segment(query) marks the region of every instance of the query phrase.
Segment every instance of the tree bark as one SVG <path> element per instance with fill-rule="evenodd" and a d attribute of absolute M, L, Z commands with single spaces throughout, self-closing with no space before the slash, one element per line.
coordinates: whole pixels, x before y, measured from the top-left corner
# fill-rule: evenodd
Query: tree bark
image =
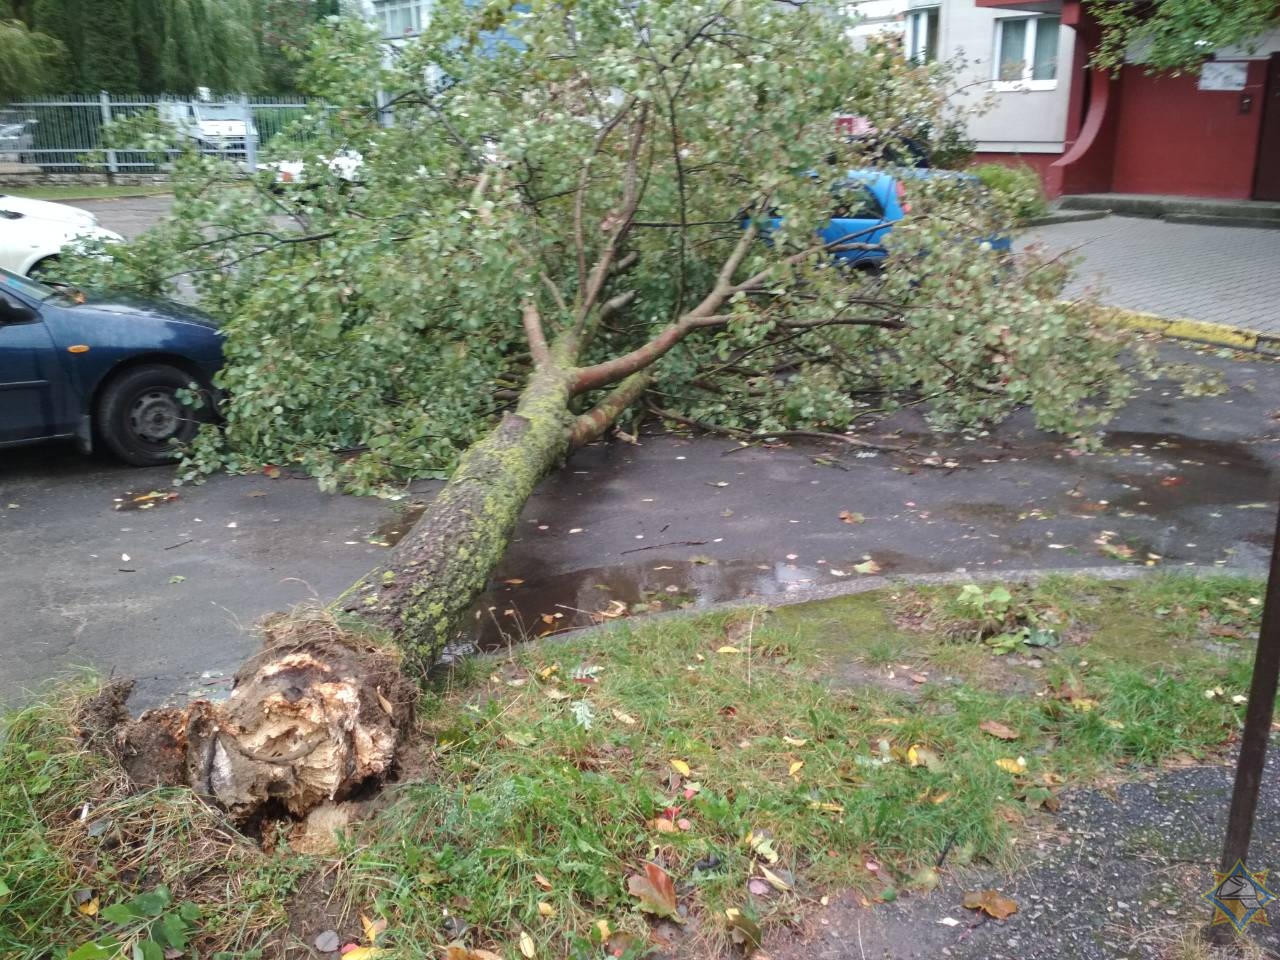
<path fill-rule="evenodd" d="M 569 450 L 574 419 L 569 409 L 572 372 L 550 365 L 536 370 L 514 413 L 507 413 L 488 435 L 467 449 L 452 477 L 387 561 L 357 583 L 341 602 L 344 609 L 389 632 L 407 656 L 410 673 L 424 673 L 437 660 L 447 644 L 453 640 L 475 598 L 486 588 L 491 572 L 504 553 L 518 517 L 539 481 L 560 463 Z"/>

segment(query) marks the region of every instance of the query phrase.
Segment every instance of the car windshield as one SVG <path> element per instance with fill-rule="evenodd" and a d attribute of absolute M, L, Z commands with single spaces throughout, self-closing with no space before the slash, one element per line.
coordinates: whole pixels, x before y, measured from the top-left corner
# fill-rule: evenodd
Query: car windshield
<path fill-rule="evenodd" d="M 27 297 L 40 301 L 48 299 L 59 292 L 57 289 L 26 277 L 21 276 L 0 268 L 0 288 L 12 289 Z"/>

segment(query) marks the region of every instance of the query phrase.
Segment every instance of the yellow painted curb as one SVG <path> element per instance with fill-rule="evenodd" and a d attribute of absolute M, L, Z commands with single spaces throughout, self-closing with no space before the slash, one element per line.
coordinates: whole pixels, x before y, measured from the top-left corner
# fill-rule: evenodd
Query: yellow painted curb
<path fill-rule="evenodd" d="M 1149 313 L 1118 308 L 1107 307 L 1099 311 L 1104 317 L 1117 325 L 1133 329 L 1157 333 L 1173 338 L 1189 340 L 1242 350 L 1249 350 L 1275 354 L 1280 353 L 1280 337 L 1270 335 L 1228 325 L 1185 318 L 1170 318 Z"/>

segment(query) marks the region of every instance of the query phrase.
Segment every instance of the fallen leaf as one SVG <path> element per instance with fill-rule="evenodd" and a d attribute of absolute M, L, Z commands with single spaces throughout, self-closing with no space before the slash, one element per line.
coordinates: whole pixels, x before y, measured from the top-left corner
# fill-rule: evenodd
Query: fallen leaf
<path fill-rule="evenodd" d="M 909 677 L 911 681 L 917 684 L 923 684 L 927 682 L 928 678 L 926 675 L 918 673 L 909 673 Z"/>
<path fill-rule="evenodd" d="M 498 954 L 479 948 L 471 949 L 460 942 L 456 941 L 447 945 L 446 949 L 445 960 L 504 960 Z"/>
<path fill-rule="evenodd" d="M 791 737 L 792 736 L 784 736 L 783 741 L 789 745 L 796 747 L 801 747 L 807 744 L 807 739 Z"/>
<path fill-rule="evenodd" d="M 791 889 L 791 885 L 775 873 L 764 866 L 760 864 L 759 868 L 764 879 L 769 885 L 780 892 L 785 892 Z"/>
<path fill-rule="evenodd" d="M 77 890 L 73 897 L 78 911 L 81 914 L 88 917 L 94 917 L 98 915 L 100 904 L 100 899 L 90 889 Z"/>
<path fill-rule="evenodd" d="M 692 829 L 692 824 L 690 820 L 686 818 L 681 818 L 676 822 L 676 826 L 682 831 L 688 831 Z"/>
<path fill-rule="evenodd" d="M 512 586 L 517 586 L 522 585 L 525 581 L 521 578 L 510 578 L 503 581 L 506 584 Z"/>
<path fill-rule="evenodd" d="M 880 564 L 871 559 L 865 561 L 854 565 L 853 568 L 857 573 L 869 575 L 879 573 L 881 570 Z"/>
<path fill-rule="evenodd" d="M 926 866 L 918 871 L 913 876 L 910 881 L 910 885 L 913 889 L 925 891 L 930 891 L 936 888 L 940 882 L 939 876 L 935 868 Z"/>
<path fill-rule="evenodd" d="M 611 927 L 607 919 L 596 919 L 593 928 L 593 935 L 602 943 L 606 943 L 611 939 L 612 933 Z"/>
<path fill-rule="evenodd" d="M 553 887 L 551 882 L 545 876 L 540 873 L 534 873 L 534 883 L 541 889 L 545 891 L 550 891 Z"/>
<path fill-rule="evenodd" d="M 375 944 L 379 936 L 386 930 L 387 922 L 385 918 L 370 919 L 361 913 L 360 917 L 363 933 L 365 938 L 371 945 Z"/>
<path fill-rule="evenodd" d="M 988 734 L 999 739 L 1007 741 L 1017 739 L 1020 735 L 1017 731 L 999 722 L 990 720 L 986 720 L 979 724 L 979 729 Z"/>
<path fill-rule="evenodd" d="M 746 839 L 748 844 L 755 853 L 770 864 L 776 864 L 779 859 L 779 855 L 774 847 L 773 839 L 765 833 L 757 833 L 751 830 Z"/>
<path fill-rule="evenodd" d="M 681 759 L 670 759 L 670 767 L 683 776 L 688 778 L 691 774 L 691 769 L 688 763 Z"/>
<path fill-rule="evenodd" d="M 1007 758 L 1000 758 L 995 761 L 996 765 L 1001 769 L 1009 773 L 1016 775 L 1025 772 L 1026 768 L 1026 762 L 1024 758 L 1018 757 L 1017 759 Z"/>
<path fill-rule="evenodd" d="M 734 943 L 741 947 L 745 956 L 749 956 L 760 947 L 762 934 L 759 925 L 736 908 L 725 909 L 725 916 L 728 922 L 730 935 Z"/>
<path fill-rule="evenodd" d="M 943 768 L 943 762 L 940 756 L 933 750 L 925 746 L 916 744 L 910 747 L 907 752 L 908 764 L 913 767 L 923 766 L 931 772 L 940 772 Z"/>
<path fill-rule="evenodd" d="M 814 801 L 809 803 L 809 809 L 817 810 L 827 812 L 836 813 L 840 813 L 844 812 L 844 807 L 838 803 Z"/>
<path fill-rule="evenodd" d="M 186 581 L 186 576 L 182 575 L 173 575 L 168 578 L 168 584 L 180 584 Z"/>
<path fill-rule="evenodd" d="M 380 706 L 388 716 L 394 716 L 394 708 L 392 704 L 382 692 L 380 687 L 376 687 L 376 695 Z"/>
<path fill-rule="evenodd" d="M 314 946 L 319 952 L 326 953 L 336 952 L 340 946 L 340 938 L 336 931 L 332 930 L 326 930 L 317 935 L 313 941 Z"/>
<path fill-rule="evenodd" d="M 748 881 L 748 892 L 754 896 L 765 897 L 771 895 L 771 887 L 763 880 L 753 878 Z"/>
<path fill-rule="evenodd" d="M 571 693 L 557 687 L 555 688 L 550 688 L 544 691 L 545 696 L 549 699 L 557 702 L 566 700 L 571 698 Z"/>
<path fill-rule="evenodd" d="M 718 648 L 716 652 L 719 654 L 739 654 L 742 652 L 739 648 L 729 645 L 725 645 Z"/>
<path fill-rule="evenodd" d="M 668 874 L 658 865 L 647 862 L 643 865 L 644 874 L 634 874 L 628 878 L 627 890 L 629 894 L 639 900 L 639 907 L 642 911 L 683 923 L 683 919 L 677 914 L 677 898 L 674 884 Z"/>
<path fill-rule="evenodd" d="M 648 823 L 658 833 L 672 833 L 676 832 L 676 826 L 674 822 L 667 818 L 656 818 Z"/>
<path fill-rule="evenodd" d="M 519 948 L 522 955 L 529 960 L 533 960 L 536 956 L 536 946 L 531 936 L 525 931 L 521 931 L 519 939 Z"/>
<path fill-rule="evenodd" d="M 1018 907 L 1015 901 L 993 890 L 986 890 L 969 892 L 964 895 L 963 906 L 968 909 L 979 910 L 998 920 L 1004 920 L 1018 911 Z"/>
<path fill-rule="evenodd" d="M 383 949 L 376 947 L 357 947 L 351 950 L 344 950 L 342 956 L 347 960 L 372 960 L 386 953 Z"/>
<path fill-rule="evenodd" d="M 614 718 L 625 725 L 632 726 L 636 724 L 638 720 L 629 714 L 617 709 L 613 709 L 611 712 Z"/>
<path fill-rule="evenodd" d="M 862 513 L 846 511 L 839 512 L 838 517 L 842 522 L 850 524 L 859 524 L 865 522 L 865 517 Z"/>
<path fill-rule="evenodd" d="M 788 775 L 798 779 L 797 775 L 804 766 L 806 761 L 800 760 L 792 761 L 789 767 Z"/>
<path fill-rule="evenodd" d="M 951 917 L 943 917 L 936 922 L 949 927 L 954 927 L 960 925 L 961 921 L 955 919 Z"/>
<path fill-rule="evenodd" d="M 538 910 L 541 917 L 548 918 L 554 917 L 556 912 L 554 907 L 548 902 L 544 901 L 540 901 L 538 904 Z"/>

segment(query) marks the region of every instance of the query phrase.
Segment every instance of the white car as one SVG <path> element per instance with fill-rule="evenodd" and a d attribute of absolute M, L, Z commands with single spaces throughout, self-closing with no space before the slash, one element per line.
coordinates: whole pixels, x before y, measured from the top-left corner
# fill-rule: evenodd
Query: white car
<path fill-rule="evenodd" d="M 0 267 L 21 275 L 47 274 L 66 246 L 77 241 L 90 240 L 120 242 L 124 237 L 100 226 L 95 216 L 88 211 L 68 205 L 0 194 Z"/>

